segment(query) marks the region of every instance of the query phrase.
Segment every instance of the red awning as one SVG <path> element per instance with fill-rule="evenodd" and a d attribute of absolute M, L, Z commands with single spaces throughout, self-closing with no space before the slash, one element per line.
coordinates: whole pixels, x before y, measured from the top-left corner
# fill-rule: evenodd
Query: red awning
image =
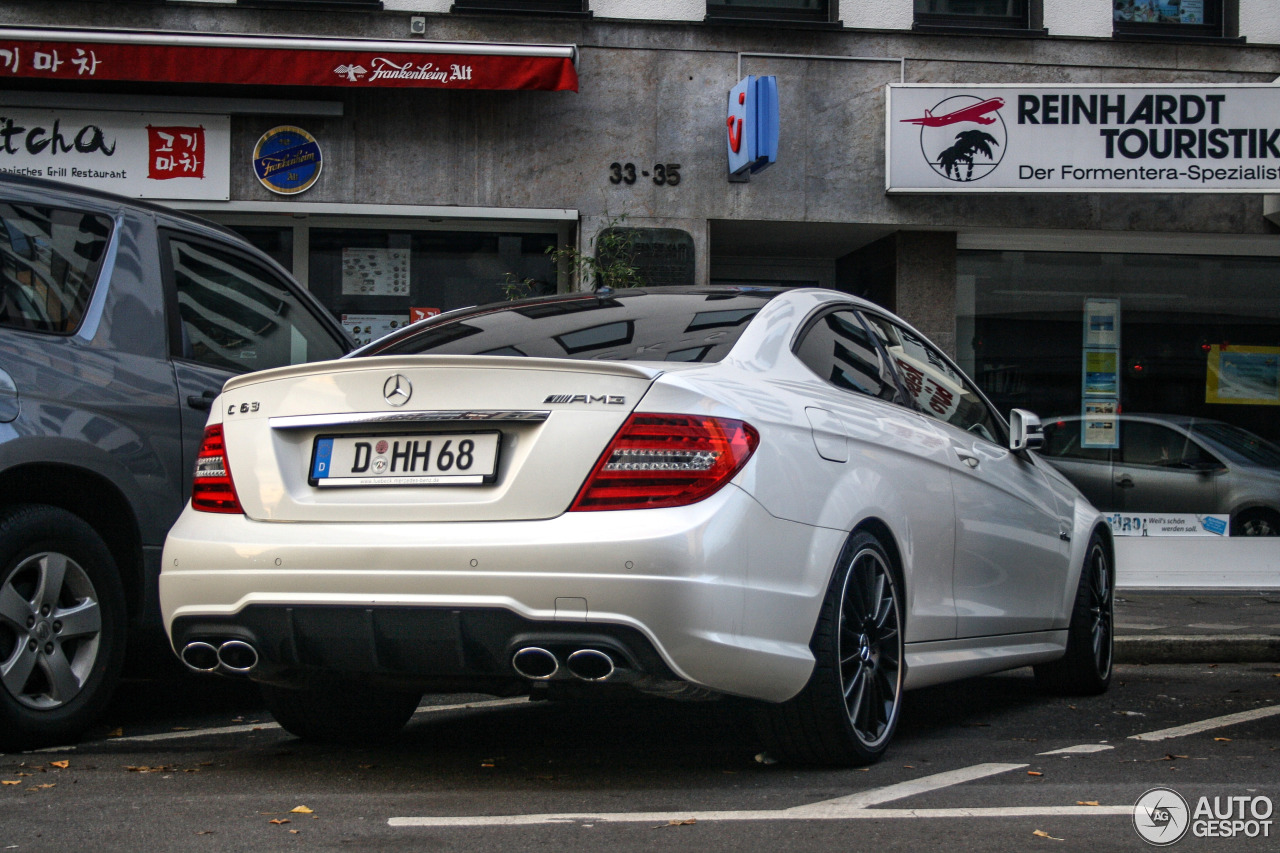
<path fill-rule="evenodd" d="M 540 45 L 248 36 L 207 36 L 189 33 L 25 28 L 0 28 L 0 86 L 4 78 L 285 86 L 311 86 L 361 88 L 426 88 L 483 90 L 578 90 L 575 45 Z"/>

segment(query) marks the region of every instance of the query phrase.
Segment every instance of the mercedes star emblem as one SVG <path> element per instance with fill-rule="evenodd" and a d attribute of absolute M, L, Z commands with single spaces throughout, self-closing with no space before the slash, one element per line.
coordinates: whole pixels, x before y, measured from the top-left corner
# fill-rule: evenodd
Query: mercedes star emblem
<path fill-rule="evenodd" d="M 394 374 L 385 381 L 383 388 L 384 399 L 389 405 L 397 407 L 405 405 L 410 399 L 412 392 L 412 386 L 407 378 L 399 374 Z"/>

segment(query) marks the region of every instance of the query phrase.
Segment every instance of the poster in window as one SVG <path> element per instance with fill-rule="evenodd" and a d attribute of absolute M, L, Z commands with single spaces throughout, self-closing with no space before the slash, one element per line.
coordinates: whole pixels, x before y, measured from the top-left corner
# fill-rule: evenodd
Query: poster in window
<path fill-rule="evenodd" d="M 1106 448 L 1113 449 L 1119 447 L 1119 425 L 1117 417 L 1119 406 L 1118 400 L 1114 398 L 1108 399 L 1084 400 L 1081 427 L 1081 446 L 1088 448 Z"/>
<path fill-rule="evenodd" d="M 364 345 L 404 326 L 409 324 L 409 315 L 381 314 L 342 314 L 340 319 L 342 324 L 354 340 L 357 346 Z"/>
<path fill-rule="evenodd" d="M 382 296 L 407 296 L 409 292 L 410 251 L 406 249 L 372 248 L 344 248 L 342 252 L 342 295 Z"/>
<path fill-rule="evenodd" d="M 1201 25 L 1205 24 L 1204 11 L 1204 0 L 1181 0 L 1180 9 L 1180 24 Z"/>
<path fill-rule="evenodd" d="M 1120 318 L 1120 300 L 1108 299 L 1086 298 L 1084 309 L 1084 346 L 1089 347 L 1107 347 L 1114 348 L 1119 346 Z"/>
<path fill-rule="evenodd" d="M 1209 351 L 1206 375 L 1206 403 L 1246 405 L 1280 405 L 1280 347 L 1266 347 L 1219 345 Z"/>
<path fill-rule="evenodd" d="M 1084 381 L 1083 392 L 1086 397 L 1095 396 L 1119 398 L 1119 387 L 1117 366 L 1118 362 L 1118 353 L 1114 350 L 1086 349 L 1084 353 Z"/>

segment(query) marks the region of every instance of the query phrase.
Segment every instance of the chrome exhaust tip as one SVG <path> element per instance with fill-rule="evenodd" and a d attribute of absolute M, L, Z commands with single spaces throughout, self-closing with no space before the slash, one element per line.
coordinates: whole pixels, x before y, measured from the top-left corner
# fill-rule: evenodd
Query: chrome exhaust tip
<path fill-rule="evenodd" d="M 566 667 L 574 676 L 584 681 L 597 682 L 604 681 L 612 677 L 616 669 L 614 662 L 611 656 L 604 652 L 594 649 L 581 649 L 571 654 L 566 661 Z"/>
<path fill-rule="evenodd" d="M 230 640 L 221 644 L 217 650 L 217 659 L 223 669 L 232 673 L 243 674 L 250 672 L 258 663 L 259 657 L 254 646 L 239 640 Z"/>
<path fill-rule="evenodd" d="M 220 664 L 219 660 L 218 649 L 209 643 L 200 641 L 188 643 L 181 651 L 180 658 L 189 669 L 199 672 L 213 672 L 217 670 Z"/>
<path fill-rule="evenodd" d="M 514 670 L 523 677 L 533 680 L 541 681 L 551 679 L 559 670 L 559 662 L 555 655 L 545 649 L 534 647 L 525 647 L 516 651 L 512 657 L 511 663 Z"/>

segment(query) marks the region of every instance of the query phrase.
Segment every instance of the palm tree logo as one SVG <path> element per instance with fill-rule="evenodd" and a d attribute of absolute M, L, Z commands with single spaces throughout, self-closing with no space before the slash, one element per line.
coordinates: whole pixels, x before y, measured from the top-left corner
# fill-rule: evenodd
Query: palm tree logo
<path fill-rule="evenodd" d="M 935 173 L 948 181 L 962 183 L 980 181 L 997 168 L 1007 150 L 1007 129 L 999 109 L 980 109 L 994 101 L 968 94 L 950 96 L 925 112 L 928 122 L 921 122 L 920 148 L 924 159 Z"/>
<path fill-rule="evenodd" d="M 991 146 L 999 146 L 998 140 L 993 136 L 981 130 L 969 130 L 956 134 L 955 143 L 939 154 L 937 163 L 946 177 L 959 181 L 973 181 L 974 159 L 976 155 L 983 154 L 988 160 L 995 161 L 995 156 Z M 961 166 L 965 166 L 965 176 L 961 177 Z"/>

